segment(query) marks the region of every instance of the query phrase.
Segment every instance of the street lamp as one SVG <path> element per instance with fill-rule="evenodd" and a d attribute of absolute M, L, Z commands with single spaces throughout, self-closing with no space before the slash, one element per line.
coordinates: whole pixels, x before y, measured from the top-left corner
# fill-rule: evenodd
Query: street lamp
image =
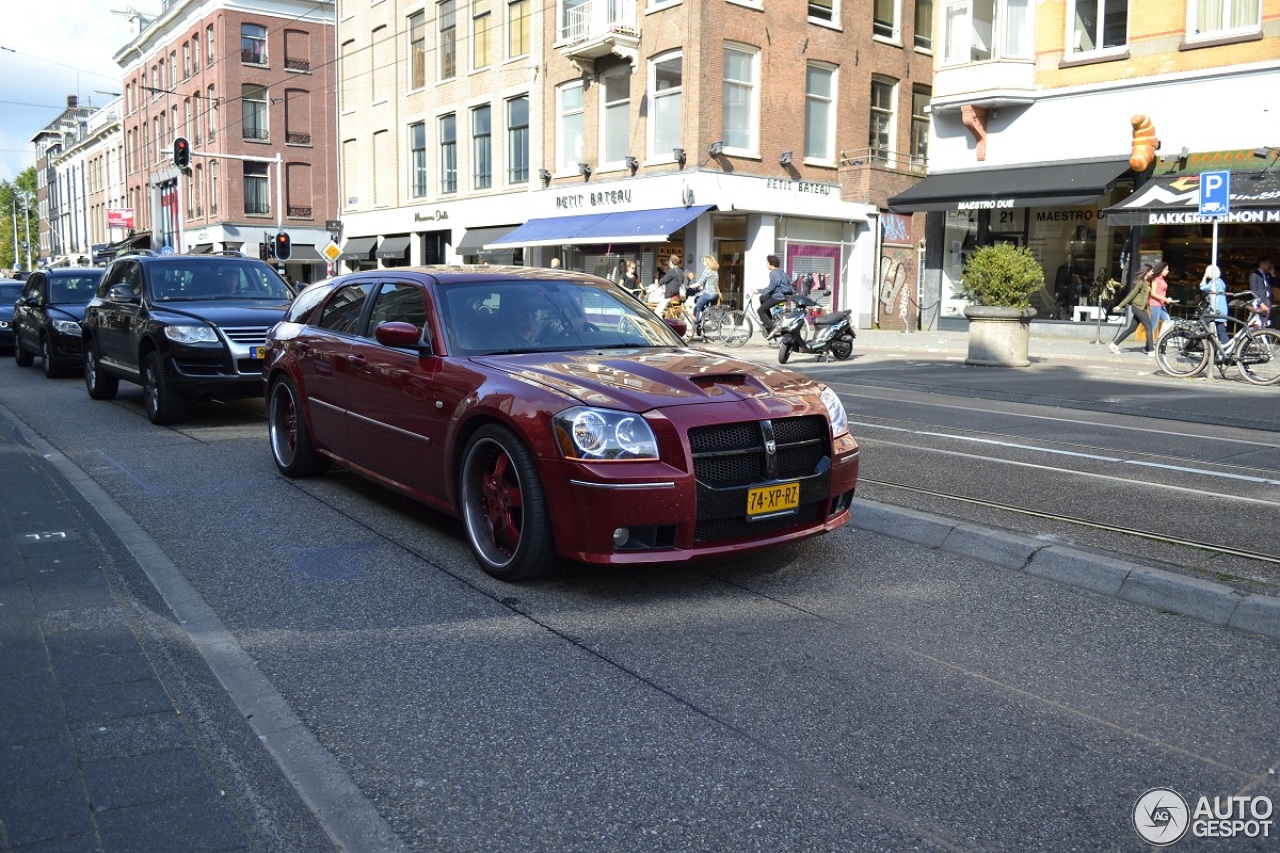
<path fill-rule="evenodd" d="M 30 219 L 30 206 L 32 197 L 30 191 L 24 190 L 20 190 L 24 203 L 24 241 L 26 248 L 26 271 L 29 272 L 33 269 L 31 246 Z"/>

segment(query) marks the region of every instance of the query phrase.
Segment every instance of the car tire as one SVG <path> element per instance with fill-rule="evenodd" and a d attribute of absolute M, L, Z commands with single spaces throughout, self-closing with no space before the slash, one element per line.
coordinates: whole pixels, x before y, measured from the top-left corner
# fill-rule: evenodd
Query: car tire
<path fill-rule="evenodd" d="M 533 455 L 514 433 L 501 425 L 491 424 L 479 429 L 466 444 L 462 459 L 458 492 L 462 518 L 471 549 L 484 571 L 499 580 L 514 581 L 532 579 L 548 572 L 557 564 L 549 510 Z"/>
<path fill-rule="evenodd" d="M 185 413 L 185 401 L 170 388 L 163 368 L 163 364 L 160 353 L 153 351 L 147 354 L 143 362 L 142 377 L 144 404 L 148 417 L 154 425 L 168 425 L 180 421 Z"/>
<path fill-rule="evenodd" d="M 119 382 L 118 378 L 106 373 L 101 366 L 96 343 L 91 340 L 86 340 L 85 345 L 84 372 L 86 388 L 90 397 L 96 400 L 110 400 L 116 397 L 118 390 Z"/>
<path fill-rule="evenodd" d="M 299 391 L 293 381 L 286 377 L 278 380 L 271 386 L 267 407 L 269 440 L 272 457 L 281 473 L 292 478 L 309 476 L 323 472 L 328 466 L 327 460 L 316 453 L 309 434 L 309 430 L 302 410 Z"/>
<path fill-rule="evenodd" d="M 65 375 L 63 369 L 58 366 L 53 356 L 53 349 L 51 341 L 48 335 L 42 335 L 40 342 L 41 348 L 41 354 L 44 374 L 48 378 L 58 378 Z"/>
<path fill-rule="evenodd" d="M 791 351 L 788 341 L 784 340 L 778 344 L 778 351 L 777 355 L 778 363 L 785 365 L 789 359 Z"/>
<path fill-rule="evenodd" d="M 18 367 L 30 367 L 34 362 L 34 358 L 33 354 L 23 349 L 20 342 L 15 339 L 13 350 L 15 362 Z"/>

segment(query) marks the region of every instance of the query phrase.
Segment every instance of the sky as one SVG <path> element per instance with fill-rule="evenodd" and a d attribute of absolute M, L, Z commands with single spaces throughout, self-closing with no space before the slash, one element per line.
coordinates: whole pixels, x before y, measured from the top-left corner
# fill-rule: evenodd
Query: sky
<path fill-rule="evenodd" d="M 111 11 L 127 9 L 129 0 L 0 0 L 0 95 L 0 180 L 12 182 L 23 169 L 36 164 L 35 151 L 30 139 L 65 110 L 67 95 L 77 94 L 80 105 L 104 106 L 121 90 L 123 72 L 111 57 L 129 41 L 129 26 L 126 18 Z M 143 0 L 137 9 L 154 14 L 160 10 L 160 0 Z"/>

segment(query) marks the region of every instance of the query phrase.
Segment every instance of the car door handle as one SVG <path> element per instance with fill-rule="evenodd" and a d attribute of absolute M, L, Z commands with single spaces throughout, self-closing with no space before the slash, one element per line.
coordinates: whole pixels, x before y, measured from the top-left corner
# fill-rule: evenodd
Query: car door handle
<path fill-rule="evenodd" d="M 367 365 L 367 360 L 365 357 L 357 355 L 348 355 L 347 359 L 350 365 L 357 368 L 361 368 Z"/>
<path fill-rule="evenodd" d="M 311 351 L 311 347 L 310 344 L 303 342 L 299 342 L 295 344 L 295 348 L 296 352 L 301 353 L 307 353 Z"/>

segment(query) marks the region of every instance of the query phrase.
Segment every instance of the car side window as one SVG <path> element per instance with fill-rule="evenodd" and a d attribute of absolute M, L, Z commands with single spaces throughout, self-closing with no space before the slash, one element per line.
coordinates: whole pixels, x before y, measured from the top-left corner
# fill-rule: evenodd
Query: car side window
<path fill-rule="evenodd" d="M 374 288 L 373 283 L 356 283 L 337 289 L 322 310 L 316 326 L 342 334 L 357 334 L 358 324 L 366 301 Z"/>
<path fill-rule="evenodd" d="M 123 281 L 127 271 L 128 262 L 117 262 L 111 266 L 107 273 L 103 278 L 98 290 L 99 297 L 105 297 L 109 291 L 111 287 Z"/>
<path fill-rule="evenodd" d="M 24 287 L 22 295 L 24 299 L 34 299 L 38 302 L 41 301 L 39 298 L 41 286 L 45 278 L 44 274 L 33 274 L 27 281 Z"/>
<path fill-rule="evenodd" d="M 368 325 L 368 336 L 372 337 L 378 325 L 387 322 L 405 322 L 414 325 L 418 330 L 421 339 L 426 321 L 426 313 L 422 292 L 419 287 L 409 284 L 385 284 L 376 298 L 370 314 Z"/>

